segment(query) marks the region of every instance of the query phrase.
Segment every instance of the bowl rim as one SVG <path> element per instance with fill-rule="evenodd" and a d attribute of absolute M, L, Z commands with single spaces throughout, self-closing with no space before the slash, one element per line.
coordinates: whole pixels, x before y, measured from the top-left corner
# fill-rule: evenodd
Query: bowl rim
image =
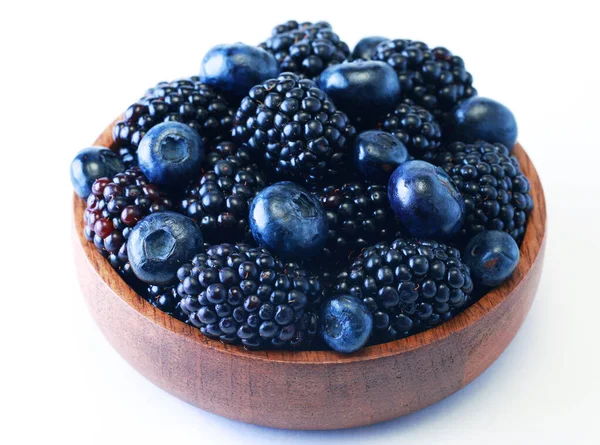
<path fill-rule="evenodd" d="M 435 327 L 399 340 L 366 347 L 352 354 L 343 354 L 333 351 L 297 351 L 279 350 L 249 351 L 239 345 L 224 344 L 204 336 L 200 331 L 155 308 L 135 292 L 110 265 L 107 261 L 85 237 L 83 233 L 83 215 L 86 201 L 73 192 L 73 222 L 76 235 L 88 261 L 107 287 L 126 304 L 149 321 L 174 334 L 182 336 L 199 345 L 230 356 L 248 358 L 273 362 L 311 365 L 344 364 L 374 360 L 409 352 L 441 342 L 481 321 L 488 314 L 492 312 L 513 292 L 525 281 L 543 246 L 546 230 L 546 206 L 544 194 L 539 176 L 531 160 L 518 142 L 513 151 L 531 185 L 531 193 L 534 203 L 534 208 L 529 217 L 527 229 L 520 249 L 521 258 L 512 276 L 498 287 L 487 293 L 465 310 L 449 320 Z M 115 150 L 112 129 L 115 123 L 122 119 L 122 114 L 110 124 L 93 143 L 94 146 L 102 146 Z M 541 232 L 532 227 L 542 227 Z M 120 287 L 111 283 L 123 283 Z"/>

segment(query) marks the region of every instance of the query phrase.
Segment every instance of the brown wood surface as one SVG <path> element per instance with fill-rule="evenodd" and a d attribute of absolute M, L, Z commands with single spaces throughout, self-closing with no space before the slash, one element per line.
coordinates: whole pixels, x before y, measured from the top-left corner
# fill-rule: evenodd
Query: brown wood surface
<path fill-rule="evenodd" d="M 327 351 L 269 351 L 253 352 L 205 338 L 199 331 L 161 312 L 143 300 L 125 284 L 108 263 L 84 237 L 82 219 L 85 203 L 74 194 L 74 251 L 81 287 L 91 314 L 105 336 L 122 357 L 149 380 L 174 395 L 205 410 L 241 421 L 278 428 L 299 429 L 335 429 L 367 425 L 395 418 L 419 410 L 448 396 L 466 385 L 488 368 L 512 340 L 529 311 L 538 285 L 542 269 L 545 241 L 546 209 L 541 183 L 533 165 L 521 146 L 517 145 L 514 152 L 531 183 L 535 208 L 531 216 L 521 250 L 521 260 L 512 277 L 462 313 L 440 326 L 405 339 L 366 348 L 352 355 L 344 355 Z M 93 145 L 112 146 L 111 125 Z"/>

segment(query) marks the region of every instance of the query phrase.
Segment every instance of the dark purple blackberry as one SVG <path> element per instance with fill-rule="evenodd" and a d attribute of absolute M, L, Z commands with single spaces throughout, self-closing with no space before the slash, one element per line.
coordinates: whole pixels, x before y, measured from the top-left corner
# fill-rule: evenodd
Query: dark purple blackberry
<path fill-rule="evenodd" d="M 316 183 L 326 176 L 329 182 L 345 171 L 349 140 L 353 138 L 356 132 L 345 114 L 337 110 L 330 98 L 309 79 L 301 79 L 293 73 L 283 73 L 276 79 L 271 79 L 251 89 L 248 97 L 244 98 L 236 114 L 236 121 L 233 133 L 237 140 L 248 145 L 249 149 L 264 167 L 267 174 L 272 173 L 284 179 L 291 179 L 301 182 Z"/>
<path fill-rule="evenodd" d="M 320 73 L 330 66 L 340 63 L 349 58 L 350 50 L 347 44 L 340 40 L 339 36 L 335 34 L 328 22 L 304 23 L 299 23 L 295 21 L 289 21 L 274 28 L 271 37 L 258 46 L 273 54 L 279 63 L 282 71 L 294 72 L 301 77 L 316 79 Z"/>
<path fill-rule="evenodd" d="M 250 204 L 255 195 L 266 186 L 266 182 L 260 170 L 254 165 L 248 163 L 247 155 L 242 149 L 235 155 L 231 155 L 219 160 L 219 155 L 230 152 L 227 150 L 208 156 L 207 163 L 207 169 L 200 178 L 189 185 L 180 204 L 183 213 L 196 221 L 200 227 L 206 241 L 212 243 L 227 242 L 235 242 L 245 240 L 251 240 L 248 217 Z M 223 147 L 224 143 L 218 146 Z"/>
<path fill-rule="evenodd" d="M 196 255 L 192 262 L 181 267 L 178 272 L 179 280 L 178 293 L 182 296 L 181 309 L 188 315 L 190 324 L 199 328 L 204 335 L 228 343 L 240 343 L 250 349 L 291 348 L 303 348 L 309 345 L 318 330 L 318 318 L 315 311 L 320 301 L 321 293 L 320 282 L 294 263 L 284 263 L 270 254 L 264 249 L 242 244 L 222 244 L 211 247 L 203 254 Z"/>
<path fill-rule="evenodd" d="M 518 161 L 504 145 L 479 142 L 470 145 L 459 142 L 448 145 L 445 151 L 439 154 L 437 162 L 452 178 L 465 200 L 466 208 L 466 216 L 464 225 L 459 237 L 460 242 L 466 242 L 474 235 L 484 230 L 498 230 L 507 232 L 518 242 L 522 241 L 525 231 L 527 218 L 534 206 L 530 191 L 529 181 L 521 171 Z"/>
<path fill-rule="evenodd" d="M 400 139 L 405 145 L 411 155 L 417 159 L 431 161 L 435 159 L 441 147 L 441 130 L 440 126 L 431 113 L 419 106 L 404 104 L 399 104 L 395 110 L 386 116 L 381 126 L 382 129 L 391 133 Z"/>
<path fill-rule="evenodd" d="M 431 241 L 420 241 L 400 238 L 390 244 L 380 243 L 366 249 L 347 271 L 339 275 L 335 291 L 337 295 L 350 294 L 362 299 L 373 315 L 373 343 L 380 343 L 405 337 L 437 325 L 450 318 L 466 305 L 473 288 L 473 284 L 468 267 L 461 262 L 458 249 Z"/>
<path fill-rule="evenodd" d="M 194 76 L 190 78 L 178 80 L 171 82 L 162 82 L 150 89 L 146 93 L 140 100 L 129 107 L 124 114 L 124 119 L 116 123 L 113 128 L 113 137 L 124 162 L 129 166 L 137 164 L 136 154 L 137 146 L 146 132 L 156 124 L 166 121 L 175 121 L 184 123 L 195 129 L 210 143 L 220 140 L 227 136 L 232 126 L 234 113 L 225 99 L 210 86 L 200 82 L 198 77 Z"/>
<path fill-rule="evenodd" d="M 379 43 L 372 59 L 386 62 L 395 69 L 398 74 L 404 101 L 424 107 L 443 123 L 444 114 L 448 112 L 462 101 L 477 94 L 476 90 L 472 86 L 472 75 L 466 71 L 463 60 L 443 47 L 429 48 L 425 43 L 416 41 L 397 39 Z"/>
<path fill-rule="evenodd" d="M 151 285 L 146 288 L 145 299 L 158 309 L 179 320 L 184 322 L 187 320 L 187 316 L 183 312 L 180 307 L 181 297 L 177 292 L 177 286 L 165 286 Z"/>
<path fill-rule="evenodd" d="M 133 167 L 116 175 L 112 179 L 104 178 L 97 179 L 92 186 L 92 192 L 88 197 L 86 209 L 84 213 L 84 233 L 87 239 L 93 242 L 99 251 L 108 258 L 112 266 L 124 276 L 129 277 L 133 276 L 127 257 L 126 241 L 135 224 L 144 217 L 151 213 L 171 209 L 172 205 L 171 199 L 157 186 L 149 182 L 138 167 Z"/>
<path fill-rule="evenodd" d="M 400 225 L 391 209 L 388 199 L 387 187 L 383 185 L 371 185 L 352 181 L 339 187 L 331 185 L 314 193 L 320 198 L 326 211 L 329 225 L 329 237 L 325 253 L 328 256 L 346 259 L 357 256 L 363 249 L 376 242 L 393 240 L 401 229 Z"/>

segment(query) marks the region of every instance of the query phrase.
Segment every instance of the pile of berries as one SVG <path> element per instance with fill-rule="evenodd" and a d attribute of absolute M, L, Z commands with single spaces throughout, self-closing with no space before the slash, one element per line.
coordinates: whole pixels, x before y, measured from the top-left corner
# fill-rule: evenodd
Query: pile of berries
<path fill-rule="evenodd" d="M 351 50 L 326 22 L 288 22 L 274 27 L 271 36 L 257 46 L 241 44 L 215 46 L 203 57 L 199 76 L 158 84 L 125 111 L 124 118 L 113 126 L 113 146 L 84 148 L 71 163 L 71 177 L 76 193 L 86 200 L 83 234 L 143 299 L 213 339 L 251 349 L 304 349 L 327 348 L 347 354 L 369 345 L 392 341 L 430 329 L 457 315 L 492 288 L 509 278 L 520 260 L 519 250 L 533 206 L 529 182 L 512 152 L 517 136 L 516 118 L 503 104 L 478 96 L 464 61 L 446 49 L 411 40 L 365 37 Z"/>

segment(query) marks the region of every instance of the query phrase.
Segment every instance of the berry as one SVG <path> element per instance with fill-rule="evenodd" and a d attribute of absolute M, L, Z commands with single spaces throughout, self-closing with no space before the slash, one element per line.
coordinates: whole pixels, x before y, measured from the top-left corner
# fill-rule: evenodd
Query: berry
<path fill-rule="evenodd" d="M 198 77 L 194 76 L 190 78 L 178 80 L 171 82 L 162 82 L 147 91 L 145 95 L 125 111 L 124 119 L 116 123 L 113 128 L 113 137 L 122 158 L 127 166 L 135 165 L 137 161 L 136 150 L 145 133 L 155 125 L 165 121 L 173 121 L 185 123 L 196 130 L 211 145 L 216 141 L 222 140 L 230 131 L 232 126 L 234 113 L 229 104 L 214 88 L 201 82 Z"/>
<path fill-rule="evenodd" d="M 90 147 L 80 151 L 71 162 L 70 171 L 71 182 L 76 193 L 82 198 L 86 199 L 90 194 L 93 183 L 98 179 L 104 177 L 111 177 L 125 170 L 124 164 L 116 154 L 104 147 Z"/>
<path fill-rule="evenodd" d="M 466 71 L 463 60 L 443 47 L 430 48 L 422 42 L 401 39 L 385 41 L 377 46 L 373 59 L 383 61 L 391 65 L 398 74 L 404 101 L 424 107 L 439 119 L 443 119 L 444 115 L 464 100 L 477 94 L 476 90 L 472 86 L 472 75 Z"/>
<path fill-rule="evenodd" d="M 372 332 L 373 326 L 373 317 L 363 302 L 359 298 L 352 296 L 345 295 L 338 296 L 326 302 L 321 311 L 322 326 L 321 331 L 323 338 L 327 345 L 337 352 L 346 353 L 351 353 L 357 351 L 366 344 Z"/>
<path fill-rule="evenodd" d="M 517 266 L 520 258 L 519 247 L 513 238 L 505 232 L 497 231 L 483 231 L 474 236 L 468 244 L 463 254 L 464 262 L 469 266 L 473 278 L 476 282 L 489 287 L 494 287 L 499 285 L 511 275 Z"/>
<path fill-rule="evenodd" d="M 388 186 L 388 193 L 391 206 L 394 211 L 409 234 L 414 237 L 421 238 L 449 239 L 461 229 L 465 216 L 465 201 L 446 172 L 442 169 L 424 161 L 412 160 L 399 165 L 390 178 Z"/>
<path fill-rule="evenodd" d="M 302 80 L 294 74 L 284 73 L 276 79 L 272 79 L 252 88 L 236 113 L 235 138 L 242 143 L 247 143 L 250 150 L 264 165 L 266 171 L 278 174 L 281 178 L 307 182 L 317 182 L 326 176 L 330 181 L 344 171 L 349 144 L 355 133 L 345 114 L 337 110 L 334 104 L 324 92 L 317 88 L 314 82 L 306 79 Z"/>
<path fill-rule="evenodd" d="M 348 45 L 340 40 L 339 36 L 332 31 L 331 26 L 327 22 L 305 23 L 300 24 L 295 21 L 290 21 L 274 28 L 271 37 L 258 46 L 274 55 L 280 66 L 282 72 L 292 72 L 301 77 L 316 79 L 322 71 L 329 67 L 342 62 L 347 59 L 350 53 Z"/>
<path fill-rule="evenodd" d="M 134 278 L 128 260 L 126 242 L 134 226 L 143 218 L 151 213 L 164 211 L 172 208 L 172 201 L 159 187 L 153 184 L 146 178 L 138 167 L 132 167 L 124 172 L 116 174 L 113 178 L 101 178 L 95 181 L 92 187 L 92 191 L 87 200 L 87 205 L 84 215 L 84 234 L 89 241 L 93 241 L 98 250 L 109 259 L 111 265 L 127 278 Z"/>
<path fill-rule="evenodd" d="M 205 152 L 204 142 L 195 130 L 184 124 L 177 122 L 165 122 L 155 126 L 149 130 L 140 143 L 137 151 L 140 168 L 147 177 L 154 183 L 161 185 L 168 185 L 175 186 L 183 184 L 196 175 L 200 168 Z"/>
<path fill-rule="evenodd" d="M 408 152 L 406 147 L 399 138 L 383 131 L 372 130 L 358 134 L 354 142 L 352 155 L 355 165 L 364 178 L 375 183 L 380 183 L 387 184 L 391 174 L 397 167 L 408 159 Z"/>
<path fill-rule="evenodd" d="M 177 292 L 177 285 L 162 286 L 156 285 L 151 285 L 146 287 L 146 300 L 158 309 L 168 314 L 181 321 L 186 321 L 187 317 L 180 308 L 181 297 Z"/>
<path fill-rule="evenodd" d="M 392 241 L 401 227 L 390 206 L 388 198 L 387 187 L 383 185 L 370 185 L 365 183 L 351 182 L 338 187 L 332 185 L 316 191 L 317 195 L 322 203 L 327 215 L 329 233 L 325 251 L 325 256 L 340 259 L 346 259 L 357 255 L 365 248 L 371 244 L 381 241 Z"/>
<path fill-rule="evenodd" d="M 533 208 L 533 200 L 530 194 L 530 183 L 520 169 L 518 161 L 504 145 L 481 142 L 470 144 L 455 142 L 447 147 L 438 157 L 437 162 L 450 176 L 464 198 L 466 211 L 465 222 L 460 234 L 460 241 L 465 243 L 476 234 L 484 230 L 498 230 L 507 232 L 519 243 L 524 236 L 527 217 Z"/>
<path fill-rule="evenodd" d="M 308 347 L 318 330 L 318 317 L 314 311 L 320 301 L 321 291 L 319 280 L 311 276 L 296 263 L 284 263 L 262 248 L 256 248 L 241 244 L 223 244 L 210 247 L 204 254 L 196 255 L 190 264 L 183 265 L 177 272 L 180 283 L 177 290 L 182 297 L 181 308 L 188 317 L 190 324 L 199 328 L 204 335 L 228 343 L 240 343 L 249 349 L 292 348 Z"/>
<path fill-rule="evenodd" d="M 180 214 L 172 212 L 158 212 L 150 215 L 141 220 L 133 229 L 127 242 L 127 251 L 129 262 L 134 273 L 142 282 L 161 285 L 172 283 L 177 277 L 176 273 L 180 265 L 186 262 L 203 249 L 203 239 L 202 234 L 194 221 Z"/>
<path fill-rule="evenodd" d="M 466 305 L 473 287 L 469 269 L 460 259 L 460 252 L 455 248 L 432 241 L 420 241 L 400 238 L 390 244 L 380 243 L 365 249 L 349 269 L 339 275 L 336 287 L 336 294 L 352 295 L 362 300 L 373 315 L 373 341 L 379 343 L 402 338 L 437 325 L 450 318 Z"/>
<path fill-rule="evenodd" d="M 219 45 L 212 48 L 204 57 L 202 61 L 200 78 L 207 84 L 212 86 L 235 102 L 241 100 L 253 86 L 270 78 L 276 77 L 280 71 L 277 60 L 268 52 L 261 48 L 240 43 Z"/>
<path fill-rule="evenodd" d="M 431 113 L 419 106 L 404 104 L 399 104 L 393 112 L 388 114 L 383 121 L 381 128 L 386 131 L 391 133 L 403 142 L 411 155 L 418 159 L 424 160 L 430 162 L 435 159 L 441 148 L 441 128 Z"/>
<path fill-rule="evenodd" d="M 326 212 L 319 200 L 295 183 L 287 182 L 280 182 L 266 188 L 259 193 L 252 202 L 250 209 L 250 227 L 255 240 L 270 251 L 279 256 L 288 259 L 305 259 L 315 255 L 322 250 L 327 240 L 328 232 Z"/>
<path fill-rule="evenodd" d="M 391 67 L 383 62 L 377 61 L 359 61 L 335 65 L 322 72 L 318 81 L 319 87 L 327 94 L 340 110 L 344 111 L 353 121 L 358 126 L 371 127 L 388 112 L 392 111 L 400 99 L 400 86 L 397 75 Z"/>
<path fill-rule="evenodd" d="M 491 143 L 500 143 L 511 150 L 516 143 L 518 130 L 514 115 L 506 106 L 493 100 L 481 97 L 472 97 L 461 104 L 447 117 L 444 137 L 450 141 L 461 141 L 467 143 L 472 143 L 482 140 Z"/>
<path fill-rule="evenodd" d="M 366 37 L 362 39 L 357 43 L 352 52 L 352 60 L 371 60 L 374 54 L 376 47 L 381 43 L 388 40 L 388 39 L 384 37 L 373 36 L 371 37 Z"/>
<path fill-rule="evenodd" d="M 245 153 L 242 149 L 235 155 L 229 155 L 223 159 L 216 157 L 210 159 L 215 161 L 209 165 L 210 169 L 206 171 L 199 179 L 191 183 L 186 190 L 181 205 L 184 214 L 195 220 L 200 227 L 205 239 L 213 243 L 226 241 L 233 242 L 249 239 L 249 225 L 248 218 L 250 203 L 257 193 L 265 187 L 266 183 L 260 170 L 254 165 L 249 165 Z M 228 147 L 225 143 L 218 147 Z M 232 153 L 229 149 L 224 153 Z"/>

